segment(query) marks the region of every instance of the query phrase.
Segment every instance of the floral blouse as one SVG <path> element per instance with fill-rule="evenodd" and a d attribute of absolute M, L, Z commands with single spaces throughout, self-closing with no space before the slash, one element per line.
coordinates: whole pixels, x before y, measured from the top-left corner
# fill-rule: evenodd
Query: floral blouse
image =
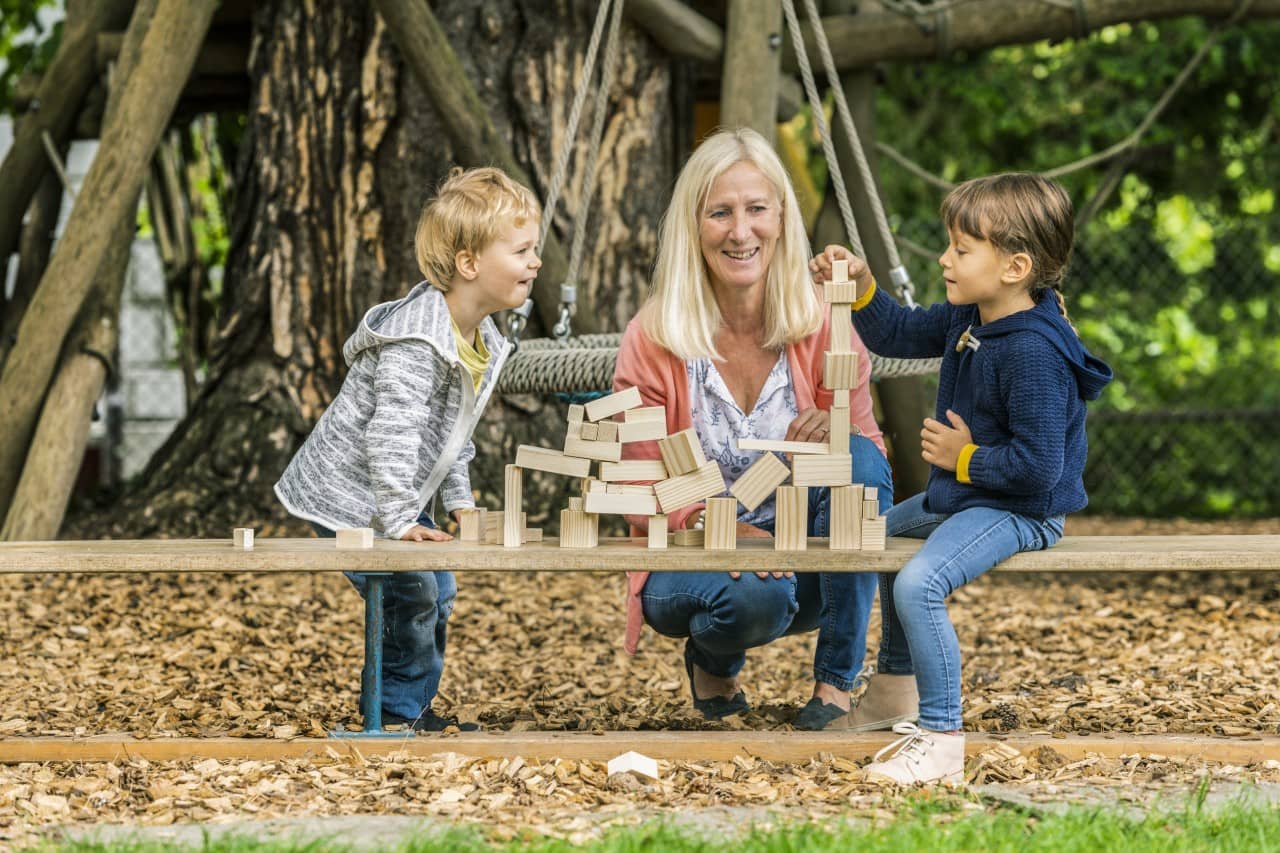
<path fill-rule="evenodd" d="M 695 359 L 687 362 L 692 423 L 706 457 L 718 462 L 728 488 L 762 455 L 763 451 L 740 451 L 736 442 L 741 438 L 775 440 L 783 439 L 789 426 L 799 413 L 788 361 L 784 350 L 769 374 L 751 412 L 746 415 L 737 404 L 711 359 Z M 753 510 L 740 509 L 738 520 L 757 526 L 773 524 L 776 514 L 775 499 L 771 496 Z"/>

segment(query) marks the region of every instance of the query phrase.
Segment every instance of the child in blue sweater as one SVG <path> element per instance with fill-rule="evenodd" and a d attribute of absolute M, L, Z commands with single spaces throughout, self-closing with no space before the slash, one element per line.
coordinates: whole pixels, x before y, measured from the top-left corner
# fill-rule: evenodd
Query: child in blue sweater
<path fill-rule="evenodd" d="M 1111 377 L 1110 367 L 1087 352 L 1067 318 L 1060 287 L 1074 241 L 1071 200 L 1059 184 L 1032 174 L 1004 174 L 964 182 L 948 195 L 940 208 L 950 242 L 941 259 L 948 302 L 910 311 L 879 290 L 864 263 L 839 246 L 828 247 L 811 265 L 816 280 L 825 280 L 835 259 L 849 259 L 849 275 L 859 286 L 853 322 L 870 351 L 894 358 L 942 357 L 936 414 L 922 425 L 922 456 L 932 465 L 927 490 L 887 512 L 887 533 L 927 540 L 899 573 L 881 575 L 882 639 L 877 669 L 855 713 L 856 730 L 893 729 L 906 736 L 879 753 L 865 771 L 867 779 L 898 784 L 963 782 L 960 646 L 944 605 L 949 594 L 1018 552 L 1051 548 L 1062 536 L 1065 515 L 1087 505 L 1082 476 L 1087 450 L 1085 430 L 1086 401 L 1096 399 Z"/>

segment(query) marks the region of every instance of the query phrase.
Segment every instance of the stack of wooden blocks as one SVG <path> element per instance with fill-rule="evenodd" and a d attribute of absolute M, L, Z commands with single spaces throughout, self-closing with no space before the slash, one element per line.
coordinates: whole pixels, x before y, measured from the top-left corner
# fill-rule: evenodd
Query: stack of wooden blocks
<path fill-rule="evenodd" d="M 825 353 L 823 384 L 833 392 L 828 442 L 808 442 L 740 440 L 738 449 L 768 451 L 735 482 L 732 492 L 737 501 L 752 510 L 773 493 L 776 501 L 775 550 L 804 550 L 807 546 L 808 512 L 808 487 L 829 487 L 831 491 L 830 516 L 830 549 L 835 550 L 883 550 L 885 546 L 885 518 L 879 514 L 877 489 L 852 482 L 852 463 L 849 448 L 851 430 L 850 391 L 856 385 L 858 353 L 852 349 L 851 304 L 856 300 L 856 284 L 848 280 L 847 260 L 834 261 L 831 281 L 824 285 L 825 300 L 831 304 L 830 349 Z M 790 469 L 775 456 L 774 452 L 793 454 Z"/>

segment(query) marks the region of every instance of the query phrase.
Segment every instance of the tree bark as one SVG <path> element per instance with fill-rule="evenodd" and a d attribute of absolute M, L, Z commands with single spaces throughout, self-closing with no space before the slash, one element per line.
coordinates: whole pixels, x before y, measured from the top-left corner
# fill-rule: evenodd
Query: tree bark
<path fill-rule="evenodd" d="M 782 40 L 782 8 L 780 0 L 729 0 L 726 32 L 726 44 L 721 85 L 721 121 L 727 127 L 750 127 L 758 131 L 772 144 L 776 138 L 776 117 L 778 106 L 780 45 Z"/>
<path fill-rule="evenodd" d="M 7 511 L 44 396 L 57 363 L 58 351 L 48 343 L 63 340 L 86 298 L 110 242 L 110 225 L 134 214 L 147 163 L 167 123 L 216 7 L 215 0 L 181 3 L 176 0 L 161 0 L 143 40 L 137 68 L 129 74 L 117 113 L 109 120 L 99 149 L 75 203 L 62 238 L 19 327 L 17 341 L 0 374 L 0 433 L 7 437 L 0 445 L 0 507 Z"/>
<path fill-rule="evenodd" d="M 3 310 L 0 314 L 0 370 L 16 337 L 18 326 L 25 311 L 48 264 L 54 240 L 54 234 L 61 208 L 64 191 L 60 178 L 53 170 L 49 170 L 42 179 L 38 190 L 31 203 L 21 237 L 13 296 L 6 303 L 0 298 Z M 62 145 L 58 152 L 65 162 L 68 146 Z"/>
<path fill-rule="evenodd" d="M 338 390 L 346 373 L 341 347 L 370 305 L 401 296 L 421 277 L 412 253 L 413 235 L 422 206 L 459 157 L 433 101 L 407 67 L 383 19 L 357 0 L 312 7 L 301 0 L 278 0 L 256 6 L 249 74 L 253 93 L 239 155 L 220 323 L 201 397 L 133 486 L 109 509 L 69 520 L 66 535 L 225 536 L 235 526 L 254 526 L 263 535 L 307 532 L 306 523 L 288 518 L 271 492 L 274 482 Z M 619 71 L 611 93 L 582 283 L 601 329 L 620 329 L 639 307 L 656 247 L 657 226 L 675 171 L 668 71 L 660 52 L 647 40 L 624 28 Z M 539 191 L 546 187 L 564 129 L 594 12 L 587 0 L 550 4 L 536 0 L 438 0 L 431 5 L 500 138 Z M 564 405 L 556 400 L 522 397 L 492 402 L 477 432 L 472 482 L 481 503 L 498 507 L 503 467 L 520 443 L 554 443 L 564 432 Z M 526 486 L 526 506 L 532 524 L 543 524 L 567 480 L 546 477 Z M 562 199 L 562 223 L 581 203 L 571 184 Z"/>
<path fill-rule="evenodd" d="M 86 93 L 98 75 L 94 60 L 97 34 L 106 29 L 118 29 L 128 21 L 133 0 L 104 0 L 100 2 L 79 4 L 71 15 L 55 58 L 41 79 L 29 112 L 17 122 L 13 143 L 0 166 L 0 281 L 3 281 L 8 259 L 17 245 L 23 216 L 44 176 L 51 171 L 43 146 L 43 136 L 47 131 L 59 148 L 66 143 Z"/>

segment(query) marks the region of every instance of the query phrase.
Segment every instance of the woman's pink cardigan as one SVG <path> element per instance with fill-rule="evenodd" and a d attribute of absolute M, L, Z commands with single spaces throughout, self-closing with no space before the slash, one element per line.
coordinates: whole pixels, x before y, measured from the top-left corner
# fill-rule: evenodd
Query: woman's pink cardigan
<path fill-rule="evenodd" d="M 692 427 L 686 363 L 652 341 L 644 332 L 638 315 L 629 323 L 622 340 L 615 368 L 614 391 L 635 386 L 640 390 L 644 406 L 665 406 L 668 435 Z M 817 332 L 786 348 L 798 408 L 802 412 L 811 408 L 830 409 L 833 392 L 821 386 L 824 366 L 824 352 L 828 347 L 830 328 L 829 304 L 824 303 L 823 323 Z M 859 354 L 857 382 L 850 395 L 851 424 L 885 452 L 882 434 L 874 418 L 870 386 L 871 363 L 868 351 L 854 329 L 851 346 Z M 649 572 L 629 572 L 625 648 L 630 655 L 636 652 L 643 623 L 640 595 Z M 656 441 L 627 443 L 622 447 L 625 459 L 658 459 L 661 455 Z M 701 502 L 668 513 L 669 530 L 683 529 L 691 516 L 705 506 Z M 632 535 L 643 535 L 648 521 L 643 517 L 632 517 Z"/>

